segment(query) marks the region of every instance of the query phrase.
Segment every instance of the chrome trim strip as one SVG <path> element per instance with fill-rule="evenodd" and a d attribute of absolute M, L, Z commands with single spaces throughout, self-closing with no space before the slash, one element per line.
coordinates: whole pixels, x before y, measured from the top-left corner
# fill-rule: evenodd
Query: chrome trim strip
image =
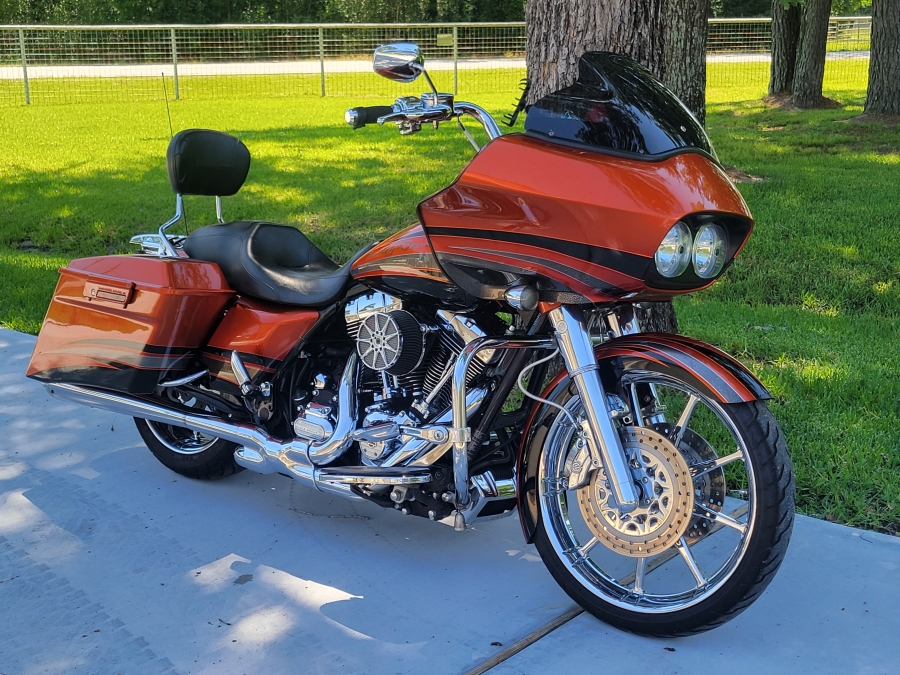
<path fill-rule="evenodd" d="M 364 475 L 355 475 L 349 472 L 345 474 L 333 473 L 321 474 L 317 477 L 319 484 L 328 483 L 334 483 L 352 485 L 413 485 L 431 482 L 432 478 L 430 471 L 424 470 L 421 472 L 399 476 L 394 476 L 386 475 L 382 476 Z"/>

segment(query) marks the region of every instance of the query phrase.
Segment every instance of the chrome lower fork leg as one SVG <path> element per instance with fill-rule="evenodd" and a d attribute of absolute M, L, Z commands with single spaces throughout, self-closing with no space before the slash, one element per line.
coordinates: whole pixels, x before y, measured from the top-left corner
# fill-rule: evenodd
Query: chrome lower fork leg
<path fill-rule="evenodd" d="M 638 496 L 621 440 L 608 412 L 606 394 L 599 376 L 598 367 L 591 340 L 581 311 L 562 306 L 548 312 L 554 328 L 558 345 L 567 369 L 575 384 L 584 407 L 586 419 L 583 427 L 594 466 L 602 463 L 608 478 L 612 495 L 622 511 L 630 511 L 637 506 Z"/>

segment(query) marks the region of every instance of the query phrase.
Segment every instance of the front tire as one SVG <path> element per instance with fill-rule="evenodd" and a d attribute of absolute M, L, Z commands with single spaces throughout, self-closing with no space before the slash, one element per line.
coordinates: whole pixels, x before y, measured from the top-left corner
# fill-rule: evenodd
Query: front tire
<path fill-rule="evenodd" d="M 234 455 L 237 445 L 231 442 L 197 433 L 184 428 L 134 417 L 136 426 L 145 443 L 157 459 L 168 468 L 179 474 L 193 479 L 214 480 L 230 476 L 243 469 L 235 462 Z"/>
<path fill-rule="evenodd" d="M 635 415 L 618 425 L 637 484 L 657 482 L 655 489 L 644 489 L 641 504 L 651 504 L 628 514 L 618 512 L 604 490 L 602 470 L 596 472 L 589 486 L 570 491 L 564 481 L 567 463 L 578 452 L 577 436 L 566 416 L 559 413 L 550 424 L 538 470 L 539 515 L 535 537 L 536 547 L 555 580 L 580 605 L 601 620 L 639 634 L 668 637 L 698 633 L 718 626 L 741 613 L 765 590 L 783 560 L 792 529 L 794 509 L 793 474 L 783 434 L 766 405 L 759 401 L 726 405 L 718 403 L 680 379 L 657 374 L 626 372 L 618 392 L 625 401 L 635 402 L 651 391 L 657 403 Z M 556 400 L 577 418 L 582 407 L 571 386 Z M 681 479 L 691 486 L 682 493 L 670 491 Z M 678 517 L 677 509 L 691 508 L 689 520 Z"/>

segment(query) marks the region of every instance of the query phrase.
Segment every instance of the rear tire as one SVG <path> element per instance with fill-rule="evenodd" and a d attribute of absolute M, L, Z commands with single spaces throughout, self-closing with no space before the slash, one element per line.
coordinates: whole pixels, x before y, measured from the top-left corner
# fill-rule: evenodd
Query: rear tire
<path fill-rule="evenodd" d="M 198 434 L 184 428 L 138 418 L 134 418 L 136 426 L 144 442 L 160 462 L 172 471 L 189 478 L 205 480 L 215 480 L 230 476 L 244 469 L 234 461 L 234 452 L 238 446 L 228 441 Z"/>

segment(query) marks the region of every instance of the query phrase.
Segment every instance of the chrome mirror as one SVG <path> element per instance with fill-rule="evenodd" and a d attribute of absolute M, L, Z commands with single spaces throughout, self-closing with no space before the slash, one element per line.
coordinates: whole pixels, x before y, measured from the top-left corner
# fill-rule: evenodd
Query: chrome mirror
<path fill-rule="evenodd" d="M 413 82 L 424 70 L 424 60 L 419 46 L 411 43 L 390 43 L 377 48 L 374 53 L 373 69 L 378 74 L 388 79 L 406 83 Z"/>

